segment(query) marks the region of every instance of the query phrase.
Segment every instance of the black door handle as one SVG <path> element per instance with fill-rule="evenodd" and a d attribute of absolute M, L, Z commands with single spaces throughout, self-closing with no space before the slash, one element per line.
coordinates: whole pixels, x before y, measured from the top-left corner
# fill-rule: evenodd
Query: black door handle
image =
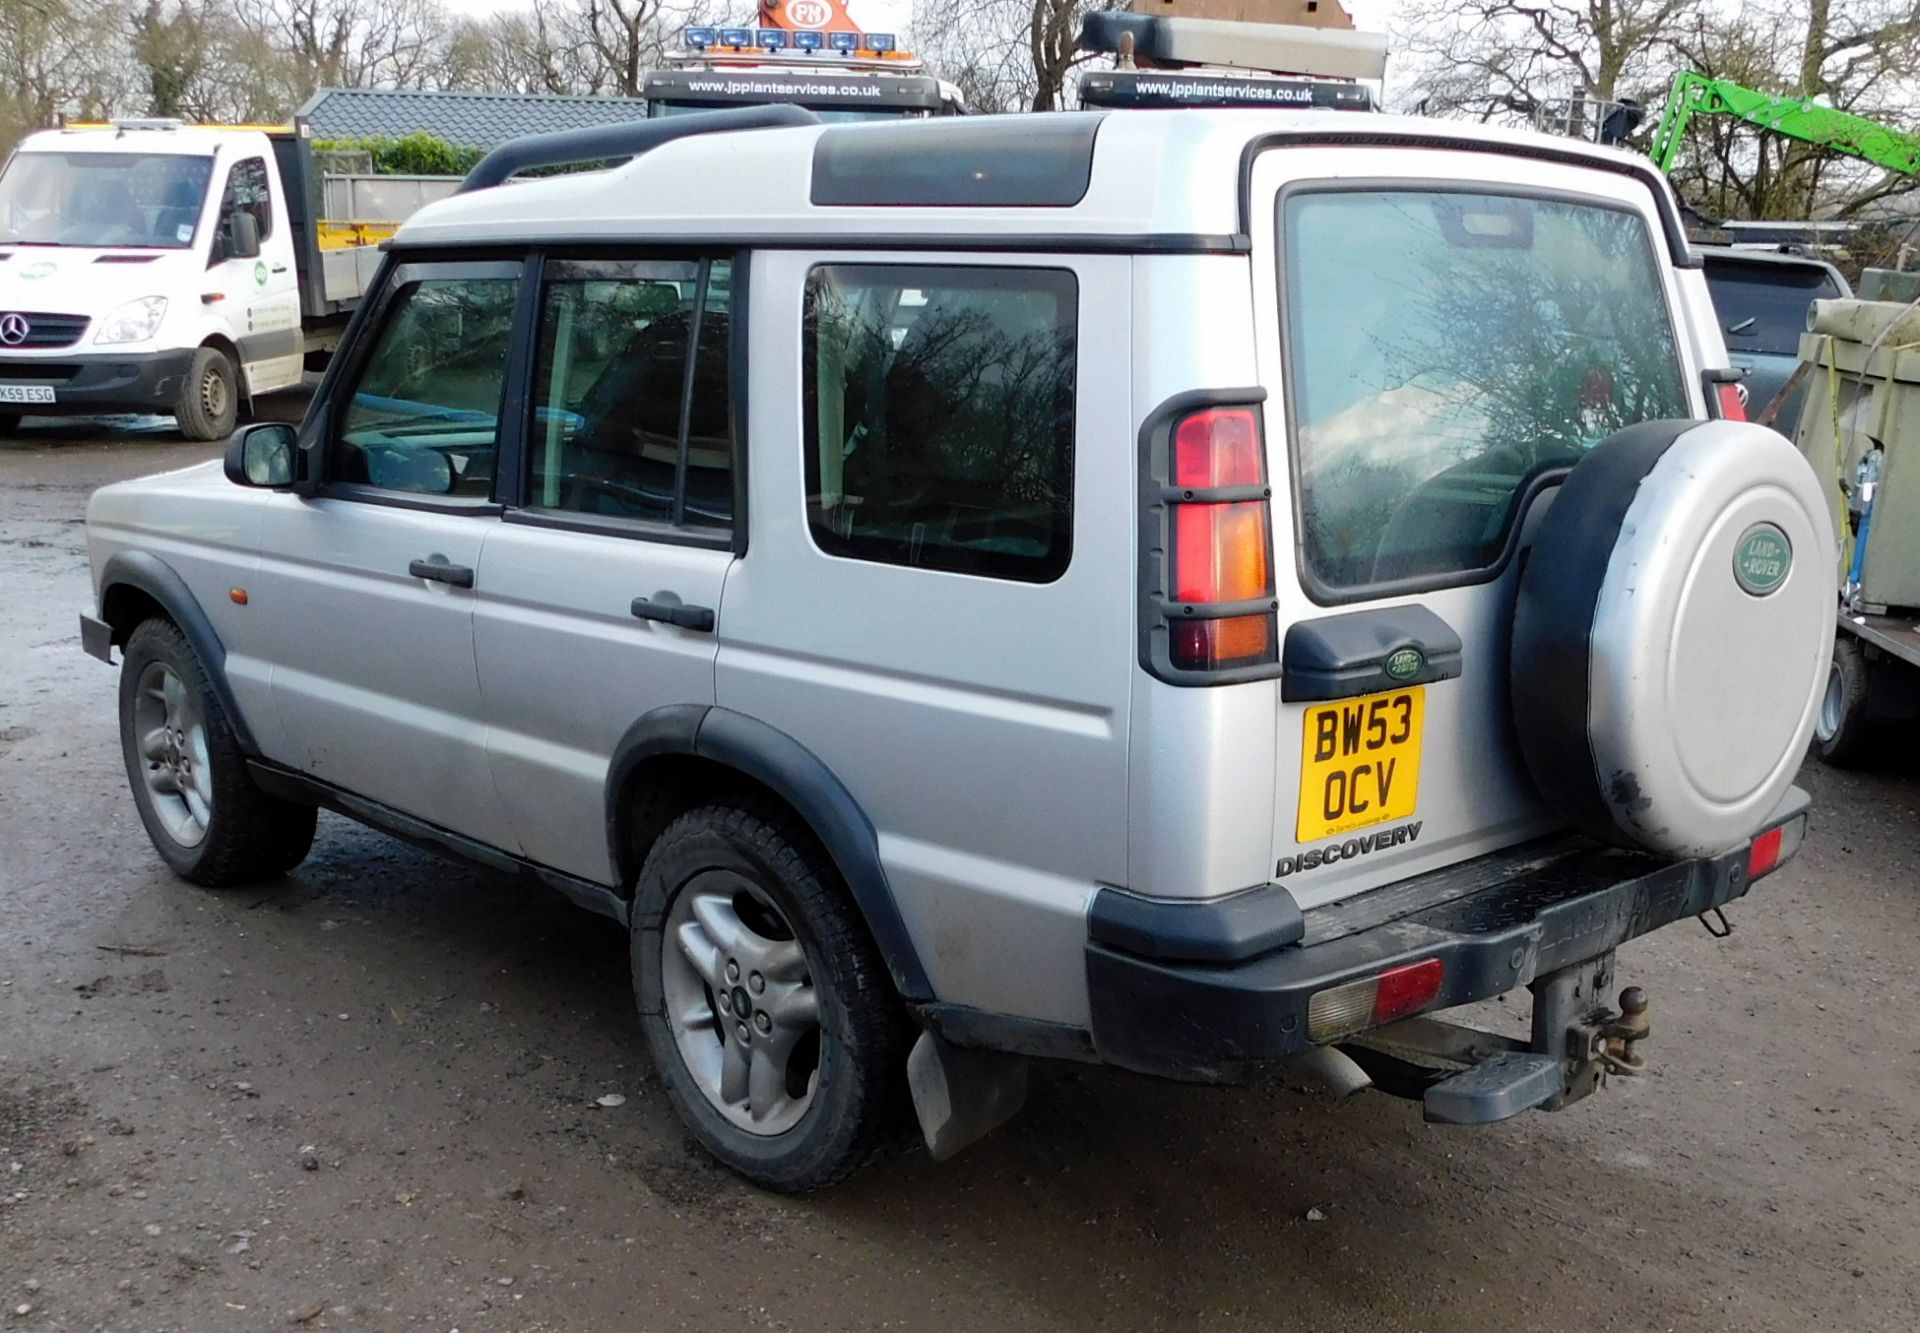
<path fill-rule="evenodd" d="M 271 271 L 275 274 L 285 273 L 287 270 L 287 266 L 283 264 L 278 264 L 273 266 Z"/>
<path fill-rule="evenodd" d="M 645 598 L 635 598 L 631 605 L 631 612 L 635 617 L 662 622 L 693 631 L 710 633 L 715 629 L 716 615 L 711 608 L 688 605 L 671 605 L 652 602 Z"/>
<path fill-rule="evenodd" d="M 415 578 L 445 583 L 459 588 L 471 588 L 474 584 L 474 573 L 473 568 L 450 563 L 444 556 L 434 555 L 424 559 L 411 560 L 408 573 Z"/>

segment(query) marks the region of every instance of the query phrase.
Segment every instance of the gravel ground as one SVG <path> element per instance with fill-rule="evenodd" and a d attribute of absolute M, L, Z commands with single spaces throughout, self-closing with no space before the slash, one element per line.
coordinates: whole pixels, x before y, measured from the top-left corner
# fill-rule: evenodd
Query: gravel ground
<path fill-rule="evenodd" d="M 327 815 L 312 859 L 277 887 L 210 894 L 169 878 L 149 848 L 125 789 L 113 722 L 114 673 L 79 653 L 74 614 L 89 603 L 81 515 L 94 486 L 215 456 L 152 421 L 36 423 L 0 448 L 0 1261 L 0 1330 L 252 1330 L 951 1329 L 1908 1330 L 1920 1325 L 1920 873 L 1920 763 L 1859 775 L 1807 768 L 1820 812 L 1804 856 L 1729 911 L 1738 929 L 1723 943 L 1688 923 L 1622 949 L 1618 975 L 1652 997 L 1654 1071 L 1565 1112 L 1469 1131 L 1423 1126 L 1416 1106 L 1369 1094 L 1339 1107 L 1287 1083 L 1233 1091 L 1178 1087 L 1085 1067 L 1040 1068 L 1023 1117 L 950 1164 L 907 1149 L 827 1196 L 791 1201 L 757 1192 L 707 1162 L 674 1122 L 631 1017 L 621 931 L 546 894 L 431 857 Z"/>

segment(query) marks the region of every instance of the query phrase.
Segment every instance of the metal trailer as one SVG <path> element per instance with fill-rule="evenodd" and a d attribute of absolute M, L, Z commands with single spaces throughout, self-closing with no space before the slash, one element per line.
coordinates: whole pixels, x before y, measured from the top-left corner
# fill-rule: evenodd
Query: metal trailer
<path fill-rule="evenodd" d="M 1843 597 L 1830 676 L 1814 735 L 1821 757 L 1840 766 L 1860 761 L 1874 750 L 1886 723 L 1920 719 L 1920 396 L 1920 302 L 1861 300 L 1814 301 L 1800 349 L 1802 370 L 1810 385 L 1798 422 L 1797 443 L 1817 471 L 1831 478 L 1837 531 L 1850 534 L 1842 550 Z M 1886 276 L 1869 270 L 1862 289 L 1878 293 L 1889 284 Z"/>
<path fill-rule="evenodd" d="M 327 172 L 315 161 L 311 124 L 302 114 L 289 129 L 269 132 L 286 197 L 290 226 L 295 238 L 295 263 L 308 351 L 329 350 L 373 278 L 381 256 L 380 246 L 418 208 L 455 193 L 462 178 Z"/>

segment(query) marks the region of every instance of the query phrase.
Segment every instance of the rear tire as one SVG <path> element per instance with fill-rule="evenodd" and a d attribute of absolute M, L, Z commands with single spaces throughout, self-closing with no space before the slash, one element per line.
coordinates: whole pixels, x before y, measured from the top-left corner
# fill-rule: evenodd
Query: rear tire
<path fill-rule="evenodd" d="M 180 431 L 187 439 L 205 441 L 224 439 L 233 433 L 238 419 L 238 374 L 232 359 L 220 348 L 208 346 L 197 349 L 183 380 L 176 403 L 175 414 Z"/>
<path fill-rule="evenodd" d="M 1870 757 L 1874 742 L 1869 723 L 1870 670 L 1858 640 L 1844 635 L 1836 639 L 1829 678 L 1816 721 L 1814 742 L 1823 761 L 1836 767 L 1854 767 Z"/>
<path fill-rule="evenodd" d="M 231 725 L 205 667 L 179 627 L 156 617 L 137 626 L 125 644 L 119 692 L 119 716 L 124 760 L 140 817 L 156 850 L 176 875 L 205 887 L 224 887 L 280 877 L 303 861 L 314 842 L 316 807 L 288 802 L 266 794 L 253 783 Z"/>
<path fill-rule="evenodd" d="M 637 883 L 631 934 L 634 981 L 643 1029 L 674 1108 L 702 1146 L 725 1165 L 765 1188 L 791 1193 L 820 1189 L 846 1177 L 898 1135 L 906 1109 L 905 1067 L 913 1031 L 884 963 L 830 861 L 807 831 L 785 814 L 724 804 L 697 808 L 672 822 L 651 848 Z"/>

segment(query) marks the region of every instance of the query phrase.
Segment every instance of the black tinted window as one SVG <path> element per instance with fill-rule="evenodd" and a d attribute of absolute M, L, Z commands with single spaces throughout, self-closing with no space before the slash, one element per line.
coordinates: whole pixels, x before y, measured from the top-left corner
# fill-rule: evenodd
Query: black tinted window
<path fill-rule="evenodd" d="M 530 440 L 529 503 L 546 508 L 710 528 L 727 528 L 733 513 L 733 471 L 729 392 L 730 266 L 725 262 L 556 262 L 549 264 L 542 308 L 535 383 L 536 410 Z"/>
<path fill-rule="evenodd" d="M 405 286 L 380 331 L 341 417 L 333 474 L 335 479 L 413 493 L 488 498 L 492 491 L 500 412 L 518 281 L 513 278 L 429 278 Z"/>
<path fill-rule="evenodd" d="M 1798 355 L 1799 335 L 1805 331 L 1811 301 L 1839 297 L 1844 293 L 1824 268 L 1802 265 L 1732 261 L 1709 257 L 1705 262 L 1705 275 L 1729 350 Z"/>
<path fill-rule="evenodd" d="M 1622 209 L 1553 200 L 1463 192 L 1359 190 L 1294 194 L 1282 206 L 1290 403 L 1307 574 L 1331 590 L 1486 569 L 1499 558 L 1528 479 L 1547 469 L 1569 465 L 1604 437 L 1639 421 L 1689 415 L 1687 398 L 1656 253 L 1642 216 Z"/>
<path fill-rule="evenodd" d="M 805 315 L 806 477 L 809 520 L 815 540 L 828 553 L 927 568 L 1040 582 L 1059 577 L 1070 557 L 1077 287 L 1074 275 L 1060 269 L 852 266 L 817 267 L 809 280 Z"/>

